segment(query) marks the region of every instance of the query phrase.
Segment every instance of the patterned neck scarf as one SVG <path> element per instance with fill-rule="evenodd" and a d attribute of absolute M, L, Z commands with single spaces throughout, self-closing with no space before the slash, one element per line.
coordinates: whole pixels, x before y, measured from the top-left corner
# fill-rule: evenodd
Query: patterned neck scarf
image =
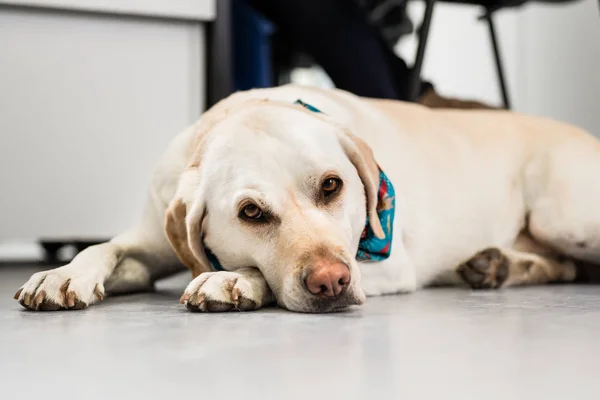
<path fill-rule="evenodd" d="M 383 171 L 379 167 L 379 184 L 377 214 L 385 235 L 385 239 L 380 239 L 375 236 L 369 224 L 369 219 L 368 215 L 359 243 L 356 259 L 360 261 L 381 261 L 387 259 L 391 253 L 392 248 L 393 226 L 395 211 L 395 193 L 393 185 Z M 224 270 L 216 256 L 206 247 L 207 257 L 214 270 L 219 271 Z M 313 112 L 320 113 L 322 112 L 315 107 L 303 102 L 298 99 L 295 103 Z"/>
<path fill-rule="evenodd" d="M 392 248 L 393 226 L 395 211 L 395 193 L 394 188 L 390 181 L 383 171 L 379 168 L 379 175 L 380 181 L 379 185 L 377 213 L 386 238 L 380 239 L 375 236 L 369 224 L 369 217 L 367 216 L 366 224 L 360 238 L 356 259 L 360 261 L 381 261 L 387 259 L 391 253 Z"/>

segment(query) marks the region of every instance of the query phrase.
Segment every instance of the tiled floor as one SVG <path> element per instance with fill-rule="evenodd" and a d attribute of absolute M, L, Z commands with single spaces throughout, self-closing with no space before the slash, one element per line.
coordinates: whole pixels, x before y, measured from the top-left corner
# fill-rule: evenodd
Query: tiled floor
<path fill-rule="evenodd" d="M 329 315 L 301 315 L 273 309 L 259 312 L 210 315 L 189 313 L 177 301 L 188 279 L 185 275 L 162 283 L 156 293 L 110 298 L 102 304 L 83 311 L 39 313 L 23 311 L 11 296 L 32 272 L 32 268 L 0 267 L 0 399 L 112 399 L 144 400 L 159 399 L 425 399 L 600 399 L 600 286 L 553 286 L 490 292 L 473 292 L 455 289 L 428 290 L 411 295 L 370 298 L 364 307 Z"/>

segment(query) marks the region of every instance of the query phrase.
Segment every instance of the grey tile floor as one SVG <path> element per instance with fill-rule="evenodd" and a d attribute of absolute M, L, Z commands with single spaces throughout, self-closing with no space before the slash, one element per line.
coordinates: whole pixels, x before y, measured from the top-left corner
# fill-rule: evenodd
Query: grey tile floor
<path fill-rule="evenodd" d="M 455 289 L 432 289 L 410 295 L 370 298 L 364 307 L 338 314 L 322 315 L 295 314 L 274 309 L 251 313 L 207 314 L 189 314 L 177 301 L 189 277 L 179 276 L 161 283 L 155 293 L 109 298 L 102 304 L 84 311 L 37 313 L 24 311 L 12 298 L 14 292 L 35 269 L 0 267 L 0 398 L 5 399 L 186 399 L 496 399 L 600 399 L 600 286 L 552 286 L 491 292 L 473 292 Z"/>

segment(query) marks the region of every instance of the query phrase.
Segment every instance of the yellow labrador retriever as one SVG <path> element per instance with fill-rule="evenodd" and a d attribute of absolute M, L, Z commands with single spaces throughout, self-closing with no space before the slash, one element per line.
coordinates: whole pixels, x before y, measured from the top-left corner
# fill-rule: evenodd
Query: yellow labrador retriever
<path fill-rule="evenodd" d="M 273 303 L 297 312 L 326 312 L 364 303 L 366 296 L 411 292 L 428 285 L 454 284 L 486 289 L 575 279 L 577 261 L 600 261 L 600 143 L 584 131 L 559 122 L 501 111 L 432 110 L 415 104 L 360 98 L 342 91 L 290 86 L 236 93 L 218 104 L 172 141 L 154 173 L 145 210 L 137 226 L 106 243 L 84 250 L 67 266 L 34 274 L 19 290 L 14 298 L 30 310 L 80 309 L 102 300 L 105 293 L 125 293 L 148 289 L 157 280 L 188 267 L 194 274 L 180 301 L 193 311 L 254 310 Z"/>

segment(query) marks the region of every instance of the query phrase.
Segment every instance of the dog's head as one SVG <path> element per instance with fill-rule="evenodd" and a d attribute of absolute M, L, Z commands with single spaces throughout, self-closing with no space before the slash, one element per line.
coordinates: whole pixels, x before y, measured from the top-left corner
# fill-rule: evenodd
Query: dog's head
<path fill-rule="evenodd" d="M 355 256 L 368 213 L 372 231 L 381 238 L 384 234 L 376 214 L 378 182 L 378 168 L 369 147 L 345 128 L 324 115 L 315 113 L 298 106 L 262 101 L 254 101 L 203 122 L 195 144 L 195 154 L 181 178 L 178 191 L 167 212 L 167 234 L 180 259 L 190 268 L 195 276 L 211 269 L 207 254 L 209 248 L 227 271 L 242 267 L 256 267 L 262 272 L 280 305 L 290 310 L 306 312 L 325 312 L 363 303 L 365 296 L 360 286 L 360 273 Z"/>

